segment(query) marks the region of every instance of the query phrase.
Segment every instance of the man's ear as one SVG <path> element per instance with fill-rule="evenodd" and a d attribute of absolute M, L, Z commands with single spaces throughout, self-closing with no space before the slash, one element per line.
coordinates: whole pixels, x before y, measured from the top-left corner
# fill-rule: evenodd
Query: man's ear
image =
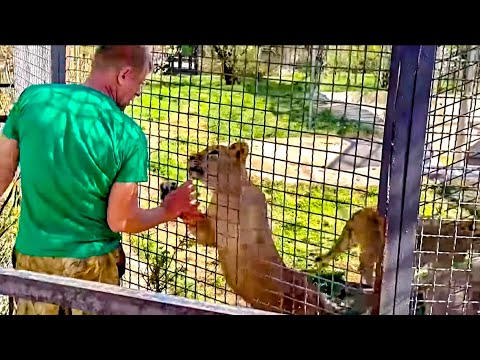
<path fill-rule="evenodd" d="M 132 75 L 133 71 L 132 67 L 130 66 L 126 66 L 122 68 L 121 69 L 118 74 L 117 79 L 118 82 L 121 86 L 126 81 L 128 77 Z"/>

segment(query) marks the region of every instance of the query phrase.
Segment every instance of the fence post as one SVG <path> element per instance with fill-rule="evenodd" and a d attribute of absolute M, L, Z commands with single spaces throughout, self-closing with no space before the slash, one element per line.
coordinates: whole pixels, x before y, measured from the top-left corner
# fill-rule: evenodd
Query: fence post
<path fill-rule="evenodd" d="M 51 45 L 51 83 L 65 83 L 66 71 L 66 45 Z"/>
<path fill-rule="evenodd" d="M 387 219 L 385 255 L 383 263 L 383 274 L 380 294 L 379 315 L 408 315 L 413 274 L 414 255 L 416 236 L 416 229 L 419 207 L 422 165 L 429 106 L 430 90 L 434 66 L 436 46 L 393 46 L 390 77 L 382 155 L 382 164 L 379 194 L 379 210 Z"/>

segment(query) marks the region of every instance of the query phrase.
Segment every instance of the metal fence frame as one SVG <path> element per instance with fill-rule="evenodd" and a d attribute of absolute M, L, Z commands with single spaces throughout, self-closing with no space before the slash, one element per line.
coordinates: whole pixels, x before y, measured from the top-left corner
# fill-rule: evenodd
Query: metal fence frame
<path fill-rule="evenodd" d="M 380 314 L 403 315 L 409 314 L 409 308 L 413 270 L 417 219 L 420 201 L 419 200 L 426 127 L 427 123 L 430 88 L 435 57 L 435 46 L 393 46 L 390 81 L 387 106 L 386 125 L 383 146 L 379 209 L 387 218 L 387 234 L 381 291 Z"/>
<path fill-rule="evenodd" d="M 424 154 L 425 133 L 430 92 L 435 55 L 436 46 L 417 45 L 413 46 L 393 46 L 383 147 L 381 176 L 379 191 L 379 209 L 387 218 L 387 241 L 382 280 L 380 301 L 377 314 L 409 314 L 409 300 L 413 278 L 413 273 L 416 221 L 418 216 L 422 161 Z M 53 45 L 50 49 L 50 78 L 43 81 L 64 83 L 66 70 L 65 60 L 66 46 Z M 14 291 L 12 286 L 20 274 L 4 270 L 0 274 L 0 293 L 28 295 L 24 290 Z M 99 292 L 104 291 L 113 294 L 115 290 L 95 284 Z M 72 282 L 70 293 L 77 285 L 85 291 L 86 284 Z M 36 284 L 43 281 L 47 284 L 50 280 L 39 275 Z M 59 296 L 57 291 L 56 296 L 45 295 L 45 299 L 52 300 L 52 297 Z M 122 297 L 119 293 L 110 298 Z M 15 81 L 19 77 L 16 72 Z M 105 308 L 107 312 L 113 309 Z M 88 306 L 81 305 L 88 310 Z"/>

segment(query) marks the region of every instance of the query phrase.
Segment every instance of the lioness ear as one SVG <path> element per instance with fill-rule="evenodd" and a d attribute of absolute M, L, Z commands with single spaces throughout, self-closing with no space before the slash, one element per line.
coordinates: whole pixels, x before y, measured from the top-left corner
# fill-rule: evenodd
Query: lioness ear
<path fill-rule="evenodd" d="M 245 162 L 248 154 L 249 152 L 249 147 L 247 143 L 243 141 L 239 141 L 234 143 L 229 146 L 230 154 L 239 160 L 243 162 Z"/>

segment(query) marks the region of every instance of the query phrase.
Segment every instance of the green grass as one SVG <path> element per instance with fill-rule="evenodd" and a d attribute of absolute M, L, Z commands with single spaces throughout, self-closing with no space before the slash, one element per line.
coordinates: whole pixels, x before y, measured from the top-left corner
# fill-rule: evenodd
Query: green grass
<path fill-rule="evenodd" d="M 377 89 L 380 89 L 377 77 L 372 74 L 364 74 L 358 73 L 355 78 L 355 74 L 349 74 L 345 72 L 337 72 L 334 79 L 333 73 L 328 73 L 323 76 L 320 83 L 320 87 L 321 91 L 328 92 L 339 92 L 354 91 L 373 92 L 377 91 Z"/>
<path fill-rule="evenodd" d="M 180 182 L 184 182 L 187 178 L 186 154 L 191 152 L 190 148 L 196 146 L 193 144 L 189 144 L 186 140 L 165 139 L 161 139 L 159 146 L 159 150 L 154 151 L 151 155 L 150 160 L 150 171 L 161 178 L 179 181 Z"/>
<path fill-rule="evenodd" d="M 334 75 L 332 71 L 324 71 L 321 76 L 320 83 L 320 91 L 327 92 L 361 91 L 365 93 L 372 92 L 376 92 L 377 90 L 387 90 L 385 89 L 381 89 L 379 83 L 378 79 L 374 74 L 368 73 L 362 74 L 357 72 L 357 74 L 338 71 Z M 282 75 L 283 79 L 288 79 L 289 81 L 302 82 L 309 81 L 309 80 L 304 71 L 300 72 L 296 72 L 292 77 L 287 77 L 286 75 Z M 309 67 L 307 71 L 309 74 Z"/>
<path fill-rule="evenodd" d="M 358 130 L 363 134 L 371 134 L 372 130 L 371 126 L 338 117 L 327 111 L 314 114 L 313 127 L 308 129 L 309 99 L 309 85 L 302 81 L 292 81 L 262 80 L 257 87 L 253 79 L 246 79 L 244 83 L 228 87 L 219 76 L 201 75 L 195 76 L 183 75 L 181 76 L 162 76 L 146 83 L 141 97 L 136 99 L 128 113 L 139 119 L 157 122 L 170 126 L 177 126 L 181 119 L 186 120 L 179 131 L 180 140 L 186 140 L 192 135 L 186 134 L 191 118 L 198 118 L 204 123 L 200 127 L 209 132 L 210 141 L 228 141 L 232 138 L 243 138 L 298 137 L 302 132 L 327 134 L 356 135 Z M 343 84 L 334 91 L 341 91 Z M 340 75 L 338 81 L 342 84 L 342 79 Z"/>
<path fill-rule="evenodd" d="M 305 97 L 308 92 L 308 86 L 301 77 L 294 77 L 293 81 L 262 80 L 258 85 L 248 78 L 244 83 L 227 87 L 219 76 L 161 76 L 145 86 L 142 95 L 133 108 L 133 115 L 137 118 L 158 123 L 160 128 L 158 146 L 151 154 L 150 170 L 159 177 L 184 182 L 187 177 L 187 155 L 197 150 L 200 144 L 218 141 L 232 141 L 237 138 L 295 137 L 302 132 L 332 133 L 345 135 L 354 134 L 359 130 L 368 133 L 370 129 L 365 127 L 359 128 L 357 123 L 336 117 L 327 111 L 315 115 L 314 129 L 306 129 L 309 104 Z M 292 266 L 307 267 L 308 240 L 318 247 L 323 241 L 327 246 L 343 226 L 335 218 L 348 219 L 351 215 L 351 203 L 361 206 L 376 199 L 376 189 L 372 188 L 367 192 L 353 192 L 332 187 L 322 187 L 318 185 L 308 188 L 308 184 L 299 184 L 298 188 L 280 183 L 263 184 L 264 191 L 272 197 L 274 233 L 279 240 L 279 246 L 291 260 Z M 323 82 L 335 84 L 335 88 L 323 86 L 322 90 L 346 91 L 347 74 L 338 73 L 335 78 L 327 74 Z M 364 87 L 375 87 L 376 78 L 372 75 L 366 74 L 364 78 Z M 193 119 L 204 132 L 199 134 L 192 123 Z M 355 87 L 354 80 L 353 75 L 349 82 Z M 357 81 L 362 81 L 362 75 L 357 75 Z M 304 197 L 308 192 L 312 198 Z"/>

